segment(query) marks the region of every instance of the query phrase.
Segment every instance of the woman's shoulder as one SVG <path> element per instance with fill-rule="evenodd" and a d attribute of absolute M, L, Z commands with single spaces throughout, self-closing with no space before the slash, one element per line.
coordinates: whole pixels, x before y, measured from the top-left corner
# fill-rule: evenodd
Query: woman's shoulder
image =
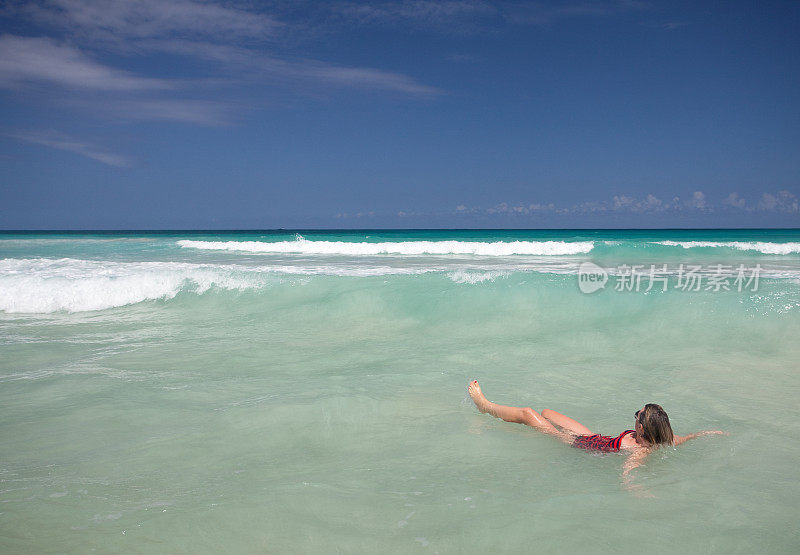
<path fill-rule="evenodd" d="M 622 438 L 621 437 L 620 448 L 623 449 L 629 450 L 633 449 L 644 448 L 636 442 L 636 432 L 632 430 L 627 430 L 621 434 Z"/>

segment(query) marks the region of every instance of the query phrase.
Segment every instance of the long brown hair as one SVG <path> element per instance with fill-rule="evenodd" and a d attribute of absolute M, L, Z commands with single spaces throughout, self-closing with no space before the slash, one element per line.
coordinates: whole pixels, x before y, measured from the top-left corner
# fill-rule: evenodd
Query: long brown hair
<path fill-rule="evenodd" d="M 671 446 L 674 442 L 674 435 L 670 423 L 668 415 L 660 405 L 654 404 L 648 404 L 638 413 L 637 420 L 641 425 L 642 429 L 641 433 L 643 439 L 653 446 L 657 446 L 665 444 Z"/>

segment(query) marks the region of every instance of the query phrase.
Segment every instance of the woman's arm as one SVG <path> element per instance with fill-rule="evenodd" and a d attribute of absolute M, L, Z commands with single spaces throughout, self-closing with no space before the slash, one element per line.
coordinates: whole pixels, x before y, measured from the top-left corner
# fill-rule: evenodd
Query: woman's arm
<path fill-rule="evenodd" d="M 633 476 L 631 475 L 631 471 L 643 464 L 643 463 L 650 451 L 648 448 L 636 448 L 626 459 L 623 465 L 622 481 L 625 488 L 630 491 L 642 495 L 642 489 L 641 485 L 633 483 Z"/>
<path fill-rule="evenodd" d="M 623 466 L 623 480 L 628 481 L 631 479 L 630 472 L 641 465 L 644 461 L 649 453 L 649 449 L 645 448 L 637 448 L 627 457 Z"/>
<path fill-rule="evenodd" d="M 650 496 L 643 492 L 641 485 L 633 484 L 633 477 L 631 473 L 634 469 L 642 465 L 650 451 L 648 448 L 637 448 L 627 457 L 623 465 L 623 470 L 622 477 L 625 488 L 640 495 Z M 674 435 L 674 444 L 679 445 L 691 439 L 708 435 L 715 435 L 726 434 L 726 432 L 715 430 L 710 430 L 690 434 L 683 436 Z"/>
<path fill-rule="evenodd" d="M 692 439 L 708 435 L 716 435 L 725 434 L 725 432 L 717 430 L 710 430 L 708 431 L 703 431 L 695 433 L 689 434 L 685 436 L 674 435 L 674 445 L 679 445 L 691 439 Z"/>

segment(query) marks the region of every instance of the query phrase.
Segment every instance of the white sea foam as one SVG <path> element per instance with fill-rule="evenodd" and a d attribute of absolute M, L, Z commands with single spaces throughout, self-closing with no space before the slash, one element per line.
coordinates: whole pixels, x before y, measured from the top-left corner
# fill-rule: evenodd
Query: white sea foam
<path fill-rule="evenodd" d="M 309 264 L 307 259 L 291 264 L 249 266 L 242 264 L 204 264 L 154 261 L 128 262 L 69 259 L 0 259 L 0 313 L 40 313 L 97 311 L 160 299 L 172 299 L 181 292 L 200 295 L 211 290 L 241 291 L 263 289 L 280 283 L 294 285 L 308 282 L 308 276 L 352 277 L 407 276 L 437 273 L 457 284 L 475 284 L 495 281 L 517 272 L 526 272 L 567 275 L 577 273 L 577 263 L 573 260 L 560 258 L 536 259 L 492 259 L 479 262 L 456 260 L 432 264 L 428 261 L 405 259 L 402 264 L 368 264 L 363 261 L 341 263 Z M 761 278 L 797 279 L 799 269 L 783 264 L 762 267 Z M 291 276 L 303 276 L 302 280 L 292 280 Z M 616 273 L 612 267 L 608 273 Z"/>
<path fill-rule="evenodd" d="M 444 274 L 456 284 L 473 284 L 495 280 L 517 271 L 529 271 L 549 273 L 573 273 L 572 264 L 567 262 L 553 263 L 514 263 L 499 261 L 488 264 L 454 262 L 443 264 L 416 262 L 399 265 L 354 263 L 338 264 L 309 264 L 307 260 L 294 265 L 205 264 L 149 261 L 129 262 L 71 259 L 0 259 L 0 313 L 40 313 L 97 311 L 160 299 L 170 299 L 182 292 L 202 294 L 212 289 L 237 290 L 261 289 L 280 282 L 287 276 L 330 276 L 363 277 L 417 275 L 433 273 Z"/>
<path fill-rule="evenodd" d="M 19 313 L 49 313 L 59 311 L 75 312 L 100 310 L 132 304 L 148 300 L 172 298 L 183 290 L 202 293 L 213 287 L 239 290 L 264 285 L 258 275 L 237 273 L 216 266 L 165 262 L 145 262 L 129 263 L 68 259 L 0 259 L 0 311 Z"/>
<path fill-rule="evenodd" d="M 659 241 L 653 243 L 668 246 L 679 246 L 685 249 L 696 248 L 728 248 L 745 251 L 756 251 L 765 254 L 778 254 L 782 255 L 789 254 L 800 253 L 800 243 L 794 242 L 781 243 L 765 242 L 741 242 L 737 241 L 729 242 L 699 241 L 671 241 Z"/>
<path fill-rule="evenodd" d="M 461 284 L 475 284 L 487 281 L 494 281 L 500 277 L 508 277 L 511 273 L 507 271 L 496 271 L 480 272 L 472 271 L 458 270 L 447 275 L 453 282 Z"/>
<path fill-rule="evenodd" d="M 571 242 L 559 241 L 519 241 L 503 242 L 427 241 L 376 242 L 310 241 L 298 236 L 295 240 L 274 242 L 248 241 L 211 241 L 179 240 L 178 244 L 183 248 L 210 250 L 235 251 L 269 254 L 306 254 L 362 256 L 367 255 L 452 255 L 508 256 L 513 255 L 571 255 L 589 253 L 595 245 L 592 241 Z"/>
<path fill-rule="evenodd" d="M 307 276 L 316 275 L 364 277 L 388 275 L 409 275 L 443 271 L 443 267 L 341 266 L 328 265 L 278 266 L 256 266 L 181 263 L 173 262 L 123 262 L 70 259 L 0 259 L 0 310 L 9 313 L 39 313 L 95 311 L 124 306 L 157 299 L 170 299 L 183 291 L 198 294 L 202 294 L 213 288 L 225 290 L 242 290 L 263 288 L 285 275 Z"/>

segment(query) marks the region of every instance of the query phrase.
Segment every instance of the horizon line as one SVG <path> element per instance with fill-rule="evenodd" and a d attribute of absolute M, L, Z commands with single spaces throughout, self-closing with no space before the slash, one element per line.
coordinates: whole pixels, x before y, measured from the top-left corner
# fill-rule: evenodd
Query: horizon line
<path fill-rule="evenodd" d="M 216 229 L 204 228 L 171 228 L 155 229 L 141 228 L 115 229 L 111 228 L 105 229 L 0 229 L 0 234 L 63 233 L 67 234 L 110 233 L 257 233 L 272 232 L 388 232 L 417 231 L 760 231 L 800 231 L 800 227 L 645 227 L 600 228 L 596 227 L 572 227 L 516 228 L 484 228 L 480 227 L 470 228 L 435 228 L 421 227 L 419 228 L 220 228 Z"/>

